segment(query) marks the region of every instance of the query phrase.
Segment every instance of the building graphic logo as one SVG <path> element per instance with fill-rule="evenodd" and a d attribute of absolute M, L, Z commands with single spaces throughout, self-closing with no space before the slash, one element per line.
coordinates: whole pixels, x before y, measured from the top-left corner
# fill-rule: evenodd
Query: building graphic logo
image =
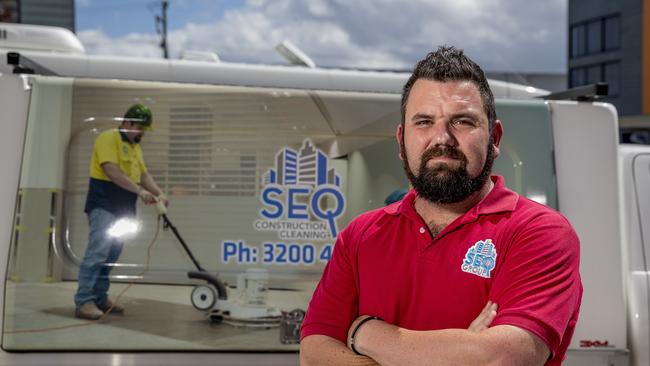
<path fill-rule="evenodd" d="M 329 160 L 323 152 L 315 147 L 310 139 L 305 139 L 301 148 L 297 151 L 288 147 L 283 147 L 275 156 L 275 168 L 269 169 L 262 178 L 263 188 L 261 198 L 264 208 L 260 210 L 261 219 L 254 222 L 255 230 L 276 231 L 281 239 L 298 239 L 327 240 L 336 238 L 338 233 L 336 220 L 345 211 L 345 200 L 340 188 L 340 178 L 334 168 L 330 168 Z"/>
<path fill-rule="evenodd" d="M 495 267 L 497 252 L 494 245 L 490 239 L 484 239 L 486 240 L 476 242 L 473 246 L 468 249 L 460 269 L 464 272 L 480 276 L 486 278 L 490 278 L 490 273 Z"/>

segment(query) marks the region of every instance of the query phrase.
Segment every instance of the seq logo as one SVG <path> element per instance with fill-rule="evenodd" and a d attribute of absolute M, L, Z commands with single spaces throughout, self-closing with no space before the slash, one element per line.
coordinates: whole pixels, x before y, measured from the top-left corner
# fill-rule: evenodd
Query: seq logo
<path fill-rule="evenodd" d="M 336 219 L 344 213 L 346 205 L 345 198 L 340 189 L 341 181 L 334 168 L 330 168 L 327 156 L 320 150 L 316 148 L 310 139 L 305 139 L 301 148 L 297 151 L 288 147 L 283 148 L 275 155 L 275 168 L 269 169 L 262 179 L 264 186 L 260 198 L 264 207 L 259 211 L 261 219 L 254 221 L 254 229 L 261 231 L 276 231 L 280 239 L 298 239 L 321 240 L 335 239 L 338 234 Z"/>
<path fill-rule="evenodd" d="M 497 252 L 494 245 L 490 239 L 486 239 L 481 241 L 477 241 L 473 246 L 468 249 L 460 269 L 464 272 L 486 278 L 490 278 L 490 274 L 496 263 Z"/>

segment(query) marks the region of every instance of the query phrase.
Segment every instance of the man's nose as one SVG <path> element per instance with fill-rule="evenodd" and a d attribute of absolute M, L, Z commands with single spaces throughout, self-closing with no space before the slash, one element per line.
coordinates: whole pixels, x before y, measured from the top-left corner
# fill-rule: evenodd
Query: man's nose
<path fill-rule="evenodd" d="M 450 124 L 446 121 L 439 121 L 434 124 L 432 131 L 431 145 L 434 146 L 439 145 L 456 146 L 456 141 L 451 128 Z"/>

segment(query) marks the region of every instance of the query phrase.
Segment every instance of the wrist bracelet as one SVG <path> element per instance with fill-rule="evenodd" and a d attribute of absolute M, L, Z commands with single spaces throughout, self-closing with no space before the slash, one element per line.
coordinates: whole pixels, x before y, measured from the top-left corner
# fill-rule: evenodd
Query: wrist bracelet
<path fill-rule="evenodd" d="M 351 349 L 354 353 L 361 356 L 366 356 L 357 351 L 355 347 L 355 336 L 356 334 L 359 330 L 362 325 L 371 320 L 384 320 L 377 316 L 370 316 L 362 320 L 357 324 L 352 333 L 349 341 Z"/>

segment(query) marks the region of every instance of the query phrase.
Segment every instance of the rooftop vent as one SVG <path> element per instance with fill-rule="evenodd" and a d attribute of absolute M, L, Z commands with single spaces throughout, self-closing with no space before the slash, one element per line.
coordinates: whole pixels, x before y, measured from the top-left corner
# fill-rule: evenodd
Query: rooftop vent
<path fill-rule="evenodd" d="M 36 50 L 78 54 L 85 54 L 85 49 L 75 34 L 67 29 L 58 27 L 34 25 L 7 23 L 0 23 L 0 48 L 4 49 L 21 50 Z"/>
<path fill-rule="evenodd" d="M 284 41 L 277 45 L 275 49 L 293 65 L 301 66 L 305 66 L 311 68 L 315 68 L 316 66 L 313 60 L 302 51 L 296 46 L 288 40 L 284 40 Z"/>

